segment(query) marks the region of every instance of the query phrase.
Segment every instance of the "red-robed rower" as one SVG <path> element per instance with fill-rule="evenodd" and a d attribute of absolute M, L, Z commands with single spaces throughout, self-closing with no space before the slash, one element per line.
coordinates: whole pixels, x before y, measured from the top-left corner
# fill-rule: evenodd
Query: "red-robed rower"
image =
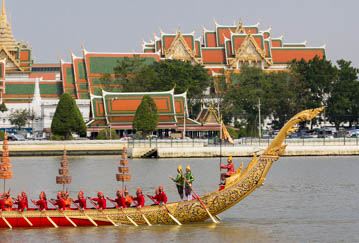
<path fill-rule="evenodd" d="M 139 186 L 139 188 L 137 188 L 136 193 L 136 197 L 134 199 L 135 204 L 137 208 L 141 208 L 144 207 L 145 203 L 145 198 L 142 192 L 142 190 Z"/>
<path fill-rule="evenodd" d="M 235 174 L 235 170 L 234 165 L 232 158 L 232 156 L 230 155 L 227 160 L 227 165 L 223 165 L 221 164 L 220 168 L 223 169 L 227 169 L 227 172 L 226 173 L 222 173 L 221 176 L 221 180 L 223 181 L 227 178 L 234 174 Z"/>
<path fill-rule="evenodd" d="M 5 201 L 3 197 L 3 195 L 4 194 L 0 193 L 0 211 L 4 211 L 5 209 Z"/>
<path fill-rule="evenodd" d="M 78 199 L 73 202 L 76 203 L 79 205 L 79 209 L 81 210 L 85 210 L 87 205 L 85 204 L 87 204 L 86 199 L 84 196 L 84 192 L 82 191 L 81 190 L 78 194 Z"/>
<path fill-rule="evenodd" d="M 11 197 L 9 192 L 5 192 L 7 193 L 4 193 L 4 203 L 5 211 L 10 211 L 12 210 L 13 202 L 13 201 Z"/>
<path fill-rule="evenodd" d="M 106 209 L 106 200 L 103 193 L 102 192 L 98 192 L 97 197 L 98 198 L 91 198 L 89 199 L 97 203 L 97 209 L 104 210 L 102 209 Z"/>
<path fill-rule="evenodd" d="M 58 192 L 57 194 L 57 198 L 56 200 L 52 199 L 50 201 L 53 205 L 57 206 L 59 210 L 64 211 L 62 210 L 66 210 L 66 203 L 64 198 L 63 197 L 62 192 Z"/>
<path fill-rule="evenodd" d="M 125 188 L 124 195 L 126 203 L 127 208 L 128 207 L 131 207 L 131 205 L 133 202 L 133 198 L 129 193 L 126 187 Z"/>
<path fill-rule="evenodd" d="M 21 192 L 21 195 L 24 201 L 25 206 L 26 210 L 29 208 L 28 205 L 28 198 L 26 192 Z"/>
<path fill-rule="evenodd" d="M 42 211 L 46 211 L 48 209 L 47 200 L 45 192 L 42 191 L 39 196 L 39 200 L 37 201 L 32 200 L 33 203 L 37 206 L 38 206 L 39 210 Z"/>
<path fill-rule="evenodd" d="M 64 191 L 64 195 L 63 197 L 65 201 L 65 205 L 67 209 L 71 209 L 71 204 L 73 200 L 72 199 L 70 196 L 68 191 L 66 191 L 65 193 Z"/>
<path fill-rule="evenodd" d="M 110 202 L 116 203 L 116 208 L 125 208 L 127 207 L 126 202 L 126 200 L 122 192 L 123 191 L 117 190 L 116 194 L 116 198 L 114 199 L 110 199 L 112 198 L 107 197 L 107 200 L 112 201 Z"/>
<path fill-rule="evenodd" d="M 18 194 L 17 198 L 14 202 L 16 205 L 17 203 L 17 208 L 19 212 L 22 212 L 26 211 L 28 207 L 27 206 L 27 199 L 22 196 L 22 194 Z"/>
<path fill-rule="evenodd" d="M 165 194 L 164 189 L 162 185 L 157 188 L 155 192 L 157 193 L 152 197 L 150 197 L 154 202 L 157 206 L 158 205 L 166 204 L 168 199 L 166 193 Z"/>

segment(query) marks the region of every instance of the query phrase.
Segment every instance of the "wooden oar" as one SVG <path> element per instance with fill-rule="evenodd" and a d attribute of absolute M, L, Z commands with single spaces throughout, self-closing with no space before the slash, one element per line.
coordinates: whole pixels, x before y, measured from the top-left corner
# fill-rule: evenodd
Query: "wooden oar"
<path fill-rule="evenodd" d="M 24 212 L 19 212 L 25 221 L 32 227 L 33 225 L 29 219 L 22 213 Z"/>
<path fill-rule="evenodd" d="M 8 221 L 2 214 L 2 211 L 1 213 L 1 217 L 2 219 L 6 224 L 9 228 L 10 229 L 14 228 L 12 226 Z"/>
<path fill-rule="evenodd" d="M 148 226 L 152 226 L 152 225 L 147 218 L 142 212 L 140 208 L 137 208 L 137 209 L 141 214 L 141 215 L 145 221 Z"/>
<path fill-rule="evenodd" d="M 50 223 L 56 228 L 58 228 L 58 225 L 50 218 L 46 212 L 47 211 L 41 211 L 41 213 L 43 213 Z"/>
<path fill-rule="evenodd" d="M 131 217 L 127 215 L 122 207 L 119 207 L 118 210 L 122 210 L 121 211 L 125 216 L 133 225 L 137 227 L 138 225 Z M 116 204 L 110 200 L 109 200 L 115 207 L 116 205 Z"/>
<path fill-rule="evenodd" d="M 19 211 L 19 207 L 18 210 L 18 211 L 21 215 L 24 220 L 32 227 L 33 225 L 29 219 L 25 216 L 24 217 L 23 211 Z M 12 198 L 15 203 L 17 200 L 16 198 Z"/>
<path fill-rule="evenodd" d="M 168 214 L 174 222 L 178 224 L 178 225 L 182 225 L 170 212 L 166 204 L 165 203 L 163 204 Z M 155 204 L 159 204 L 158 203 L 152 196 L 148 195 L 146 196 L 149 197 Z"/>
<path fill-rule="evenodd" d="M 58 211 L 62 213 L 68 222 L 69 222 L 75 227 L 77 227 L 77 225 L 66 215 L 64 211 L 58 208 Z M 56 203 L 55 205 L 52 200 L 48 200 L 52 205 L 56 207 Z"/>
<path fill-rule="evenodd" d="M 58 225 L 47 215 L 46 210 L 40 211 L 41 214 L 44 214 L 48 221 L 56 228 L 58 228 Z M 34 205 L 38 207 L 38 205 L 36 205 L 36 201 L 35 203 L 32 199 L 31 201 Z"/>
<path fill-rule="evenodd" d="M 164 208 L 165 207 L 167 211 L 169 216 L 171 217 L 173 221 L 179 225 L 182 225 L 182 223 L 178 222 L 180 221 L 176 219 L 170 212 L 166 204 L 164 204 Z"/>
<path fill-rule="evenodd" d="M 85 209 L 81 209 L 80 206 L 73 202 L 73 203 L 78 209 L 79 210 L 83 213 L 86 218 L 95 226 L 97 227 L 98 226 L 96 222 L 89 216 L 86 214 Z"/>
<path fill-rule="evenodd" d="M 114 221 L 110 219 L 108 215 L 107 215 L 100 209 L 97 210 L 99 211 L 105 216 L 107 220 L 113 224 L 113 225 L 117 227 L 118 226 Z M 89 200 L 96 209 L 97 207 L 97 206 L 94 201 L 90 199 L 92 198 L 88 198 Z"/>
<path fill-rule="evenodd" d="M 210 217 L 213 222 L 215 223 L 219 223 L 213 216 L 209 211 L 205 204 L 203 202 L 198 194 L 194 191 L 192 186 L 184 176 L 184 178 L 185 182 L 189 185 L 193 193 L 197 199 L 200 203 L 203 208 L 204 210 L 205 208 L 205 210 Z"/>

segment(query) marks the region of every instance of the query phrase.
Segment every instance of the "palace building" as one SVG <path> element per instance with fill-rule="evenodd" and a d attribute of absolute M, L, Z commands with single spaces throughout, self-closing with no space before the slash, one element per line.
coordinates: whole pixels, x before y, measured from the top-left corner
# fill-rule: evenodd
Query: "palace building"
<path fill-rule="evenodd" d="M 133 132 L 132 123 L 136 110 L 140 103 L 143 96 L 147 94 L 153 98 L 159 111 L 159 123 L 158 128 L 160 136 L 167 136 L 171 133 L 180 133 L 185 130 L 188 135 L 198 137 L 211 136 L 220 130 L 220 125 L 212 111 L 208 109 L 202 110 L 197 119 L 189 119 L 186 93 L 175 95 L 173 90 L 163 92 L 133 93 L 107 92 L 103 90 L 105 85 L 102 77 L 106 74 L 113 75 L 114 69 L 122 59 L 136 57 L 143 58 L 148 64 L 167 59 L 180 59 L 204 65 L 212 75 L 222 75 L 232 71 L 238 71 L 243 64 L 255 65 L 265 70 L 285 70 L 288 64 L 294 59 L 302 59 L 309 60 L 316 56 L 325 57 L 325 47 L 307 47 L 305 43 L 285 43 L 282 38 L 272 38 L 270 30 L 260 31 L 258 25 L 246 26 L 241 23 L 234 26 L 224 26 L 216 24 L 215 29 L 211 31 L 204 29 L 202 38 L 197 38 L 194 33 L 185 34 L 178 31 L 173 34 L 162 33 L 151 42 L 143 44 L 143 52 L 133 53 L 118 53 L 90 52 L 83 49 L 81 58 L 72 53 L 68 61 L 61 60 L 57 63 L 35 63 L 32 57 L 32 50 L 28 43 L 16 41 L 13 35 L 11 25 L 8 21 L 5 5 L 5 0 L 3 0 L 0 19 L 0 103 L 6 103 L 8 111 L 1 113 L 0 128 L 12 128 L 9 117 L 15 110 L 26 109 L 31 113 L 32 118 L 27 127 L 35 133 L 41 133 L 49 130 L 54 113 L 61 94 L 68 93 L 75 99 L 88 126 L 88 131 L 94 134 L 105 128 L 114 128 L 122 135 Z"/>
<path fill-rule="evenodd" d="M 259 30 L 259 24 L 253 25 L 245 25 L 240 22 L 236 25 L 221 25 L 215 22 L 215 26 L 213 30 L 203 29 L 203 33 L 202 37 L 196 37 L 195 32 L 189 33 L 183 33 L 179 31 L 175 33 L 167 33 L 161 32 L 159 36 L 155 35 L 154 40 L 143 43 L 143 53 L 158 53 L 162 59 L 177 59 L 189 61 L 204 65 L 204 67 L 210 70 L 213 75 L 219 74 L 223 74 L 228 71 L 239 70 L 241 66 L 245 64 L 259 67 L 267 71 L 275 71 L 286 70 L 289 63 L 295 59 L 299 60 L 303 59 L 307 61 L 317 56 L 321 58 L 325 57 L 325 47 L 311 47 L 307 46 L 306 41 L 301 43 L 290 43 L 284 42 L 283 37 L 271 37 L 271 28 L 264 30 Z"/>

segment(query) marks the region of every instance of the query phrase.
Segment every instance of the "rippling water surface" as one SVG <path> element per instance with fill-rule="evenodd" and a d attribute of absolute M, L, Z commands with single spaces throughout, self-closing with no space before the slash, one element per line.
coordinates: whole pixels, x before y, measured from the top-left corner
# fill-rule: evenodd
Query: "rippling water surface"
<path fill-rule="evenodd" d="M 199 224 L 175 226 L 130 227 L 132 226 L 49 229 L 0 230 L 0 242 L 8 241 L 25 242 L 75 242 L 81 240 L 88 242 L 135 242 L 174 242 L 178 241 L 185 242 L 287 242 L 359 242 L 359 157 L 293 157 L 282 158 L 274 164 L 264 185 L 239 204 L 220 215 L 222 222 L 217 225 L 207 222 Z M 153 193 L 155 186 L 163 184 L 172 202 L 178 200 L 174 185 L 167 177 L 175 175 L 178 164 L 191 165 L 195 178 L 194 188 L 199 193 L 205 193 L 217 188 L 219 179 L 218 165 L 219 159 L 180 159 L 142 160 L 130 160 L 130 167 L 133 178 L 128 186 L 133 193 L 136 186 L 142 186 L 145 193 Z M 111 197 L 119 184 L 114 180 L 119 156 L 93 156 L 91 157 L 70 157 L 70 168 L 73 179 L 70 189 L 73 197 L 81 188 L 88 196 L 94 196 L 96 191 L 100 190 Z M 14 177 L 8 184 L 14 194 L 25 189 L 32 198 L 36 198 L 40 190 L 45 190 L 49 197 L 55 197 L 56 190 L 60 188 L 55 182 L 55 177 L 58 171 L 60 157 L 34 157 L 30 158 L 12 158 Z M 249 162 L 246 158 L 235 159 L 237 166 L 240 161 Z"/>

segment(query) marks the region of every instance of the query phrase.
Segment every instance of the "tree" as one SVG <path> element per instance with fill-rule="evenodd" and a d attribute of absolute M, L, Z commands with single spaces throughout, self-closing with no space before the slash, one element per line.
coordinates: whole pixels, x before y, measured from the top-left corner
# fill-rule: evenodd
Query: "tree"
<path fill-rule="evenodd" d="M 81 136 L 86 136 L 86 126 L 84 122 L 83 118 L 77 105 L 75 101 L 68 93 L 64 93 L 61 97 L 56 109 L 52 122 L 51 126 L 51 130 L 54 135 L 59 136 L 66 140 L 71 139 L 71 133 L 77 133 Z"/>
<path fill-rule="evenodd" d="M 359 83 L 358 79 L 359 69 L 352 67 L 351 61 L 340 60 L 337 62 L 338 66 L 338 78 L 334 83 L 332 92 L 328 100 L 328 106 L 326 110 L 326 114 L 330 122 L 334 123 L 337 129 L 339 129 L 339 127 L 342 123 L 349 122 L 350 126 L 355 122 L 358 122 L 359 114 Z"/>
<path fill-rule="evenodd" d="M 297 61 L 293 61 L 290 67 L 291 72 L 297 80 L 295 87 L 297 91 L 298 98 L 301 102 L 303 109 L 314 108 L 321 106 L 326 105 L 327 98 L 332 89 L 332 85 L 335 81 L 337 76 L 337 70 L 335 66 L 329 61 L 324 58 L 320 58 L 316 55 L 314 58 L 308 61 L 303 60 Z"/>
<path fill-rule="evenodd" d="M 27 121 L 31 119 L 31 116 L 30 112 L 26 109 L 22 109 L 24 110 L 16 110 L 14 113 L 10 114 L 9 119 L 11 124 L 16 126 L 19 130 L 26 125 Z"/>
<path fill-rule="evenodd" d="M 157 62 L 153 63 L 152 66 L 157 75 L 158 79 L 151 83 L 150 89 L 153 90 L 162 91 L 169 90 L 175 87 L 175 93 L 182 93 L 188 90 L 188 96 L 187 96 L 190 101 L 197 100 L 203 97 L 203 92 L 209 87 L 212 80 L 207 71 L 202 65 L 196 64 L 193 65 L 192 63 L 178 60 L 164 60 L 166 61 Z"/>
<path fill-rule="evenodd" d="M 5 103 L 1 103 L 0 106 L 0 112 L 2 113 L 8 111 L 8 110 Z"/>
<path fill-rule="evenodd" d="M 243 66 L 241 69 L 241 73 L 231 75 L 231 79 L 236 85 L 232 86 L 226 94 L 224 100 L 222 107 L 224 116 L 228 118 L 233 116 L 234 120 L 240 119 L 244 125 L 248 135 L 256 135 L 258 123 L 258 102 L 261 98 L 262 108 L 262 120 L 271 113 L 271 108 L 267 101 L 266 101 L 269 94 L 265 93 L 268 89 L 268 84 L 265 73 L 260 69 L 255 67 Z"/>
<path fill-rule="evenodd" d="M 189 108 L 192 109 L 203 95 L 203 92 L 209 87 L 212 80 L 207 71 L 203 66 L 197 64 L 193 65 L 192 63 L 178 60 L 166 60 L 159 62 L 154 62 L 150 64 L 147 59 L 139 58 L 124 58 L 114 70 L 115 80 L 110 82 L 121 86 L 123 92 L 142 92 L 165 91 L 174 88 L 176 93 L 182 93 L 188 90 Z"/>
<path fill-rule="evenodd" d="M 144 136 L 145 136 L 151 133 L 156 129 L 158 122 L 159 119 L 156 105 L 154 101 L 149 95 L 148 95 L 143 96 L 143 97 L 140 105 L 136 111 L 133 123 L 133 127 L 138 131 L 142 132 Z"/>

